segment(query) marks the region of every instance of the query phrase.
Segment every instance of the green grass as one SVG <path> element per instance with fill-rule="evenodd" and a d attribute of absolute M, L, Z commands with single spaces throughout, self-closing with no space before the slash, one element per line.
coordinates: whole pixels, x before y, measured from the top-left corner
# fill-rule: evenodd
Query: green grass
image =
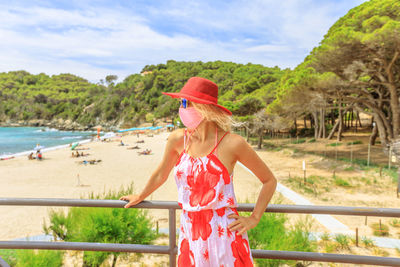
<path fill-rule="evenodd" d="M 292 144 L 301 144 L 306 142 L 306 139 L 304 138 L 299 138 L 301 139 L 296 139 L 291 141 Z"/>
<path fill-rule="evenodd" d="M 362 144 L 362 141 L 360 140 L 355 140 L 357 141 L 347 142 L 346 144 L 347 146 L 352 145 Z"/>
<path fill-rule="evenodd" d="M 342 178 L 338 177 L 337 176 L 334 180 L 335 185 L 345 187 L 351 187 L 351 184 L 347 181 Z"/>
<path fill-rule="evenodd" d="M 336 147 L 337 146 L 341 146 L 342 144 L 343 143 L 339 143 L 335 142 L 336 143 L 332 143 L 325 145 L 327 146 Z"/>
<path fill-rule="evenodd" d="M 354 171 L 355 170 L 354 166 L 350 166 L 348 167 L 347 167 L 343 170 L 346 171 Z"/>
<path fill-rule="evenodd" d="M 63 263 L 63 259 L 64 251 L 44 250 L 0 250 L 0 255 L 10 266 L 25 267 L 60 267 Z"/>
<path fill-rule="evenodd" d="M 311 138 L 308 142 L 308 143 L 312 143 L 316 142 L 316 139 L 315 138 Z"/>
<path fill-rule="evenodd" d="M 280 145 L 277 145 L 271 142 L 268 142 L 264 141 L 263 144 L 263 148 L 264 148 L 269 151 L 281 151 L 284 147 Z"/>

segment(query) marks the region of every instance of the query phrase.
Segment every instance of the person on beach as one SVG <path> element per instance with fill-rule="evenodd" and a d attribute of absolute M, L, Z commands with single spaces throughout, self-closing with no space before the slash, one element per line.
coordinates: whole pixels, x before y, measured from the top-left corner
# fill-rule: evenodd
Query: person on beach
<path fill-rule="evenodd" d="M 119 198 L 129 202 L 123 207 L 128 208 L 141 202 L 165 182 L 174 166 L 175 179 L 178 189 L 178 202 L 182 209 L 178 251 L 178 266 L 254 266 L 248 240 L 247 231 L 255 227 L 260 220 L 275 191 L 277 182 L 271 171 L 246 141 L 241 136 L 231 133 L 231 111 L 218 104 L 218 86 L 211 81 L 198 77 L 191 77 L 179 93 L 162 93 L 181 100 L 179 115 L 183 124 L 188 128 L 175 130 L 169 135 L 162 161 L 152 174 L 145 187 L 139 195 L 130 195 Z M 237 204 L 232 183 L 234 166 L 238 161 L 252 171 L 262 184 L 261 190 L 251 216 L 240 216 L 236 210 Z"/>

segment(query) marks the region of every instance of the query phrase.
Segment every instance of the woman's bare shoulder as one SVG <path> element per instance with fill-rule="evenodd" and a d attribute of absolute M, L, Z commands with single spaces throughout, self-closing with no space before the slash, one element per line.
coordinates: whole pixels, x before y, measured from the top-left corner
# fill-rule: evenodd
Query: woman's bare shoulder
<path fill-rule="evenodd" d="M 168 137 L 168 143 L 175 144 L 181 142 L 183 142 L 184 133 L 184 129 L 183 128 L 181 129 L 177 129 L 172 132 L 171 133 Z"/>
<path fill-rule="evenodd" d="M 226 137 L 230 144 L 233 146 L 241 145 L 242 144 L 247 143 L 243 137 L 237 134 L 230 132 L 229 133 Z"/>

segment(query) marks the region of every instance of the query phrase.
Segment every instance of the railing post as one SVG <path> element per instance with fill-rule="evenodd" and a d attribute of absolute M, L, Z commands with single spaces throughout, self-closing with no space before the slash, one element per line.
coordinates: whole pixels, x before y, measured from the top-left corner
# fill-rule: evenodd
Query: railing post
<path fill-rule="evenodd" d="M 169 210 L 169 266 L 171 267 L 175 267 L 176 265 L 176 256 L 175 252 L 176 244 L 176 213 L 175 209 L 171 208 Z"/>

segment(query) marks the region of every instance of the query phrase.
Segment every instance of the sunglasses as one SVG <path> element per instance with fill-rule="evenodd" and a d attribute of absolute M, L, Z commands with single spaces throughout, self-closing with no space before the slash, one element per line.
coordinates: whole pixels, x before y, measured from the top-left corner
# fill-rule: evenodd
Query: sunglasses
<path fill-rule="evenodd" d="M 185 110 L 188 106 L 189 102 L 187 99 L 183 98 L 181 100 L 181 105 Z"/>

